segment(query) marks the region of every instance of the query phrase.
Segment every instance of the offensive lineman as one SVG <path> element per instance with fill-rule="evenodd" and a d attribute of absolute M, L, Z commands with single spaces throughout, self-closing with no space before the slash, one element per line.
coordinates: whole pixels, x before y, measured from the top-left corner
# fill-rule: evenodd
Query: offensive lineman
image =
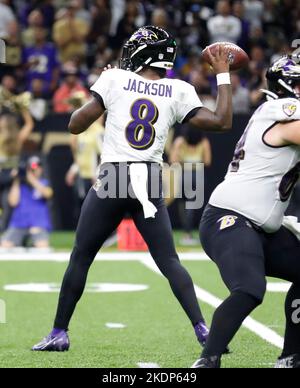
<path fill-rule="evenodd" d="M 221 364 L 221 355 L 235 335 L 245 319 L 263 300 L 266 289 L 266 276 L 276 277 L 292 282 L 285 304 L 286 322 L 284 349 L 276 365 L 277 368 L 300 368 L 300 325 L 294 301 L 300 299 L 300 225 L 291 221 L 289 217 L 284 217 L 294 187 L 299 177 L 300 166 L 300 66 L 291 57 L 283 57 L 272 65 L 267 72 L 268 88 L 267 94 L 270 99 L 256 110 L 237 146 L 225 180 L 213 192 L 200 224 L 200 234 L 203 247 L 206 252 L 219 268 L 222 278 L 231 293 L 229 297 L 215 312 L 209 337 L 200 359 L 194 364 L 194 368 L 218 368 Z"/>
<path fill-rule="evenodd" d="M 160 166 L 169 128 L 176 122 L 189 122 L 197 127 L 212 131 L 222 132 L 231 128 L 232 120 L 232 104 L 228 54 L 222 47 L 214 56 L 210 55 L 214 71 L 217 75 L 218 97 L 216 111 L 212 112 L 203 107 L 193 87 L 186 82 L 165 78 L 167 69 L 173 68 L 176 52 L 176 42 L 165 30 L 156 27 L 148 26 L 137 30 L 124 46 L 121 61 L 121 69 L 109 69 L 103 73 L 91 88 L 93 99 L 73 114 L 69 124 L 70 133 L 79 134 L 83 132 L 106 111 L 108 115 L 102 153 L 100 175 L 95 185 L 91 188 L 83 205 L 77 229 L 75 245 L 62 285 L 57 312 L 52 332 L 31 350 L 38 351 L 64 351 L 69 349 L 70 344 L 67 332 L 72 315 L 84 289 L 89 268 L 103 243 L 117 227 L 126 213 L 130 213 L 137 227 L 147 243 L 150 253 L 163 274 L 168 280 L 173 292 L 185 311 L 194 327 L 199 343 L 204 344 L 208 334 L 196 297 L 192 281 L 188 273 L 181 265 L 175 250 L 169 216 L 160 190 L 158 198 L 151 197 L 152 173 L 160 176 Z M 103 197 L 106 183 L 117 183 L 123 175 L 129 176 L 136 199 L 130 198 L 127 191 L 126 197 Z M 148 179 L 148 193 L 146 188 Z"/>

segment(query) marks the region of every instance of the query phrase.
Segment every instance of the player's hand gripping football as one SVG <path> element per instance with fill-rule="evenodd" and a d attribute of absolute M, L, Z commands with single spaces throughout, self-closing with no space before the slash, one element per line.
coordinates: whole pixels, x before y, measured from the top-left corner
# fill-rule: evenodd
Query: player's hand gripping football
<path fill-rule="evenodd" d="M 214 55 L 209 48 L 207 52 L 210 60 L 210 62 L 212 67 L 215 74 L 224 73 L 228 73 L 230 68 L 230 64 L 228 54 L 229 54 L 229 50 L 220 44 L 215 51 Z"/>

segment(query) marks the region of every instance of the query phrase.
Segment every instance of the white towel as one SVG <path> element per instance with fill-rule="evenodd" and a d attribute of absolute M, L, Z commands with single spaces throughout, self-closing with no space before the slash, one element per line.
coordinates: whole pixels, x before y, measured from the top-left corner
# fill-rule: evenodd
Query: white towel
<path fill-rule="evenodd" d="M 298 221 L 297 217 L 291 216 L 285 216 L 283 220 L 283 221 L 282 225 L 292 232 L 298 239 L 299 241 L 300 239 L 300 224 Z"/>
<path fill-rule="evenodd" d="M 154 218 L 157 211 L 157 208 L 153 204 L 153 203 L 149 201 L 147 188 L 148 176 L 148 169 L 146 163 L 133 163 L 129 166 L 131 185 L 132 183 L 132 188 L 136 197 L 140 202 L 142 204 L 145 218 Z"/>

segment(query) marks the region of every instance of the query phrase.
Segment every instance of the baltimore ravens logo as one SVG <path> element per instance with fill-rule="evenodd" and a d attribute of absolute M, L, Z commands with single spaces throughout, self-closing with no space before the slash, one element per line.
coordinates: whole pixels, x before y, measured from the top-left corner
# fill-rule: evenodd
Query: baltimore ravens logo
<path fill-rule="evenodd" d="M 220 228 L 218 229 L 222 230 L 230 227 L 234 225 L 235 225 L 236 221 L 238 217 L 237 216 L 229 215 L 227 216 L 225 216 L 219 219 L 217 222 L 220 222 Z"/>
<path fill-rule="evenodd" d="M 292 103 L 287 103 L 283 104 L 282 108 L 284 113 L 289 117 L 290 117 L 295 114 L 295 113 L 297 109 L 297 108 L 296 104 Z"/>
<path fill-rule="evenodd" d="M 138 43 L 140 43 L 144 41 L 147 42 L 153 40 L 153 41 L 157 41 L 158 40 L 158 36 L 152 31 L 147 29 L 139 29 L 135 34 L 134 33 L 130 39 L 130 41 L 135 41 Z"/>

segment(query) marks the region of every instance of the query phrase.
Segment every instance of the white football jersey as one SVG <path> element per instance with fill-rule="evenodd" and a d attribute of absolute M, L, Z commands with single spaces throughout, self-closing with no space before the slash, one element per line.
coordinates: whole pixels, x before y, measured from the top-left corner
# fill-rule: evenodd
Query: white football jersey
<path fill-rule="evenodd" d="M 265 134 L 278 122 L 285 122 L 293 120 L 300 120 L 300 102 L 292 98 L 286 98 L 266 102 L 259 107 L 251 118 L 247 127 L 236 148 L 233 160 L 230 165 L 224 181 L 216 188 L 211 197 L 209 203 L 214 206 L 235 211 L 243 215 L 267 232 L 274 232 L 281 227 L 284 215 L 289 203 L 293 189 L 299 177 L 300 169 L 300 146 L 288 146 L 276 147 L 268 145 L 264 139 Z"/>
<path fill-rule="evenodd" d="M 161 163 L 165 144 L 169 129 L 177 122 L 181 123 L 190 111 L 203 106 L 193 86 L 181 80 L 169 79 L 149 80 L 129 71 L 118 69 L 111 69 L 102 73 L 90 90 L 101 96 L 108 114 L 106 122 L 101 161 L 102 163 L 109 162 L 149 161 Z"/>

